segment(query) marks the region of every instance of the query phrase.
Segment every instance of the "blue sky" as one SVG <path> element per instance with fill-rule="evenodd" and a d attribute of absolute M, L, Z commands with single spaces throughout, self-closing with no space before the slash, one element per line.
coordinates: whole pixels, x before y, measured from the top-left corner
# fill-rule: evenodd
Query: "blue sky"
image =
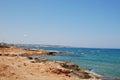
<path fill-rule="evenodd" d="M 114 48 L 120 48 L 120 0 L 0 0 L 0 42 L 17 43 L 25 43 L 30 44 L 28 43 L 35 44 L 53 44 L 69 46 L 83 47 L 87 47 Z"/>

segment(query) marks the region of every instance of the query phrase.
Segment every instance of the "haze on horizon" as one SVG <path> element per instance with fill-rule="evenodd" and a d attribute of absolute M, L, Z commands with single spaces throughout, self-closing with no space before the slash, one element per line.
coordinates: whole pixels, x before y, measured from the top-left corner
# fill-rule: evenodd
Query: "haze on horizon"
<path fill-rule="evenodd" d="M 120 48 L 120 0 L 0 0 L 0 42 L 16 43 L 33 44 L 46 44 L 70 46 L 82 47 L 107 48 Z"/>

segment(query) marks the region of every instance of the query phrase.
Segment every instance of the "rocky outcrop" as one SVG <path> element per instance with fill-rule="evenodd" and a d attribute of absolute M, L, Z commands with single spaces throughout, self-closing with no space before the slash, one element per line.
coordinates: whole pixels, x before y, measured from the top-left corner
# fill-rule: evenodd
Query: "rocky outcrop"
<path fill-rule="evenodd" d="M 13 47 L 0 47 L 0 76 L 0 80 L 102 80 L 100 75 L 99 75 L 92 73 L 88 70 L 82 68 L 78 68 L 80 67 L 74 63 L 62 61 L 56 61 L 43 58 L 38 58 L 32 56 L 41 55 L 55 55 L 53 54 L 60 51 L 51 51 L 45 50 L 39 49 L 41 50 L 35 49 L 25 49 Z"/>
<path fill-rule="evenodd" d="M 84 78 L 84 74 L 78 71 L 74 70 L 76 71 L 66 68 L 62 67 L 59 62 L 45 59 L 41 59 L 41 61 L 39 62 L 35 62 L 37 61 L 33 59 L 31 60 L 30 58 L 30 60 L 25 57 L 15 56 L 16 57 L 4 56 L 0 56 L 0 80 L 94 80 L 91 76 L 88 78 L 85 77 L 88 76 L 88 73 Z M 81 76 L 77 76 L 80 74 L 78 73 L 81 73 Z M 98 77 L 97 80 L 99 80 Z"/>
<path fill-rule="evenodd" d="M 100 75 L 91 73 L 90 71 L 82 68 L 78 68 L 80 67 L 74 63 L 62 61 L 56 61 L 43 58 L 39 59 L 40 58 L 32 58 L 28 57 L 33 60 L 35 60 L 31 62 L 36 63 L 43 63 L 51 66 L 46 70 L 49 72 L 57 74 L 63 74 L 70 77 L 73 76 L 78 77 L 80 79 L 90 79 L 93 80 L 91 79 L 101 80 L 101 76 Z M 50 65 L 53 64 L 55 65 Z"/>
<path fill-rule="evenodd" d="M 37 49 L 27 49 L 12 47 L 0 47 L 0 55 L 7 56 L 22 56 L 26 57 L 31 56 L 46 55 L 53 55 L 57 53 L 60 53 L 60 51 L 56 51 L 52 50 L 53 51 L 49 50 Z"/>

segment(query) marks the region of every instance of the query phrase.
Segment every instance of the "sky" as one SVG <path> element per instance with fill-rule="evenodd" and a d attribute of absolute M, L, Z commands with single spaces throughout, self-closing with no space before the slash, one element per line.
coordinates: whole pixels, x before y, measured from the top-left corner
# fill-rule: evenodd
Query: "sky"
<path fill-rule="evenodd" d="M 120 0 L 0 0 L 0 42 L 14 43 L 31 44 L 43 44 L 56 45 L 73 46 L 78 47 L 107 48 L 120 48 Z"/>

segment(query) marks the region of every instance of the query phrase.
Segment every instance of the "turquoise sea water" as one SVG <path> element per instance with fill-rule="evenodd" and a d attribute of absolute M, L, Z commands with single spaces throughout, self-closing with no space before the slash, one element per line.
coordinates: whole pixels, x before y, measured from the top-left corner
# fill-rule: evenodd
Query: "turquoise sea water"
<path fill-rule="evenodd" d="M 68 48 L 62 47 L 64 48 L 58 47 L 36 47 L 39 48 L 50 50 L 56 50 L 65 51 L 69 53 L 67 54 L 57 54 L 54 56 L 45 56 L 46 58 L 55 60 L 59 60 L 73 62 L 79 65 L 79 67 L 90 69 L 92 69 L 92 71 L 102 75 L 104 76 L 111 77 L 120 77 L 120 49 L 104 49 L 88 48 Z M 35 48 L 34 46 L 33 48 Z"/>

